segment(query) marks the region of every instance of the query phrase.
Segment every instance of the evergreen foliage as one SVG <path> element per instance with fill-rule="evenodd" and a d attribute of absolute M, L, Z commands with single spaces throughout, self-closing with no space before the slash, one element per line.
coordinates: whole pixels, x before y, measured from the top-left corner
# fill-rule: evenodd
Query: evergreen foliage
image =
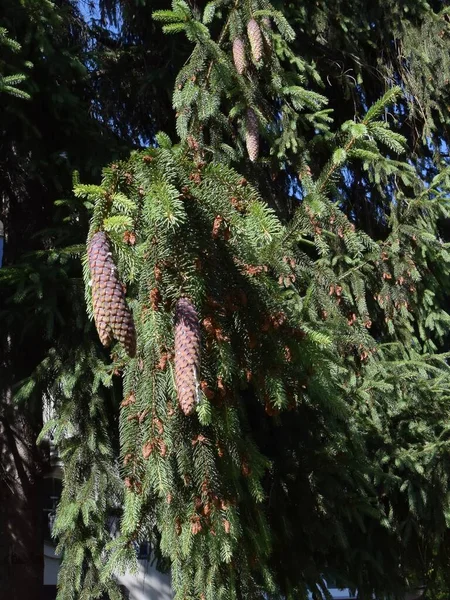
<path fill-rule="evenodd" d="M 0 92 L 6 93 L 24 99 L 28 99 L 30 98 L 29 94 L 17 87 L 21 83 L 26 79 L 26 75 L 22 73 L 6 75 L 0 74 Z M 0 45 L 7 48 L 13 52 L 19 52 L 21 48 L 20 44 L 9 37 L 6 29 L 2 27 L 0 30 Z M 1 63 L 0 64 L 3 71 L 5 65 Z"/>
<path fill-rule="evenodd" d="M 408 585 L 441 583 L 448 554 L 448 456 L 449 378 L 447 329 L 450 256 L 447 235 L 450 174 L 447 156 L 449 53 L 448 9 L 442 3 L 342 0 L 332 7 L 319 0 L 292 3 L 228 0 L 208 2 L 142 2 L 137 5 L 110 0 L 100 3 L 104 19 L 116 17 L 117 35 L 110 34 L 101 22 L 92 30 L 93 50 L 85 64 L 101 66 L 95 76 L 95 114 L 128 142 L 152 141 L 151 146 L 105 168 L 100 185 L 75 183 L 75 196 L 92 212 L 89 239 L 101 232 L 108 241 L 137 331 L 137 355 L 130 358 L 122 345 L 115 343 L 107 360 L 81 313 L 79 287 L 66 324 L 74 334 L 70 348 L 56 332 L 53 346 L 17 394 L 27 398 L 37 380 L 55 400 L 55 420 L 50 423 L 66 464 L 65 485 L 55 531 L 64 555 L 58 599 L 119 597 L 113 576 L 136 563 L 135 543 L 147 539 L 170 563 L 176 599 L 228 599 L 321 597 L 328 575 L 357 591 L 361 598 L 392 594 L 400 597 Z M 84 258 L 85 291 L 89 315 L 93 317 L 91 274 Z M 157 94 L 166 94 L 173 80 L 174 121 Z M 111 517 L 121 518 L 118 536 L 111 536 L 106 526 Z M 151 77 L 142 65 L 147 51 L 154 67 Z M 19 285 L 12 270 L 3 275 L 13 287 Z M 179 327 L 181 302 L 189 324 Z M 175 57 L 174 67 L 163 67 L 168 56 Z M 109 84 L 114 92 L 109 99 L 102 93 Z M 154 137 L 158 124 L 167 132 Z"/>
<path fill-rule="evenodd" d="M 49 390 L 56 375 L 64 381 L 64 370 L 57 374 L 54 367 L 65 363 L 68 351 L 73 349 L 77 330 L 83 330 L 82 342 L 88 344 L 90 353 L 95 348 L 83 305 L 83 290 L 80 284 L 79 244 L 85 241 L 88 220 L 78 204 L 68 213 L 64 211 L 66 203 L 60 201 L 55 211 L 55 202 L 58 198 L 71 195 L 73 169 L 78 168 L 85 179 L 99 174 L 101 165 L 117 155 L 120 145 L 108 129 L 93 118 L 89 108 L 96 95 L 88 75 L 86 28 L 74 3 L 27 0 L 5 0 L 0 6 L 0 135 L 0 217 L 5 227 L 5 260 L 0 272 L 0 538 L 0 585 L 12 598 L 42 599 L 44 575 L 44 533 L 42 525 L 42 480 L 49 467 L 47 443 L 38 448 L 35 442 L 42 427 L 43 405 L 49 402 Z M 73 363 L 67 360 L 69 374 Z M 28 76 L 15 78 L 17 72 Z"/>
<path fill-rule="evenodd" d="M 421 571 L 416 559 L 423 544 L 441 552 L 440 537 L 445 533 L 446 475 L 428 463 L 438 460 L 433 441 L 440 435 L 434 417 L 446 409 L 448 377 L 446 354 L 437 353 L 449 316 L 426 297 L 431 292 L 421 287 L 428 271 L 433 270 L 437 289 L 448 278 L 447 251 L 437 235 L 436 222 L 445 213 L 449 176 L 445 169 L 427 186 L 407 162 L 385 156 L 378 145 L 401 151 L 406 141 L 379 118 L 400 93 L 395 87 L 368 111 L 361 123 L 345 122 L 335 137 L 330 158 L 317 178 L 304 176 L 304 198 L 287 224 L 283 224 L 244 177 L 223 163 L 200 160 L 201 147 L 186 143 L 174 148 L 164 136 L 159 137 L 160 149 L 133 154 L 129 162 L 115 164 L 104 172 L 102 187 L 77 186 L 76 195 L 96 200 L 91 229 L 108 231 L 117 265 L 131 295 L 138 335 L 137 358 L 129 362 L 119 347 L 114 350 L 116 364 L 125 367 L 120 432 L 125 496 L 120 537 L 114 542 L 104 573 L 111 576 L 122 563 L 133 540 L 150 537 L 155 528 L 161 533 L 160 550 L 170 558 L 176 597 L 235 598 L 260 596 L 262 592 L 290 597 L 321 584 L 323 574 L 337 571 L 364 595 L 399 589 L 408 573 Z M 356 228 L 339 206 L 339 172 L 347 160 L 366 162 L 369 173 L 376 169 L 386 181 L 394 174 L 403 180 L 406 192 L 397 192 L 389 219 L 390 236 L 377 242 Z M 178 407 L 173 368 L 175 303 L 182 297 L 191 298 L 202 324 L 201 396 L 194 416 L 184 416 Z M 303 454 L 299 418 L 315 425 L 306 435 L 325 439 L 325 455 L 334 485 L 320 474 L 310 477 L 305 490 Z M 322 530 L 309 554 L 291 549 L 285 565 L 286 541 L 303 524 L 299 487 L 317 506 L 306 513 L 307 531 Z M 393 457 L 388 450 L 393 420 L 409 429 L 421 413 L 416 438 L 413 427 L 402 459 L 402 442 L 397 438 Z M 292 438 L 282 433 L 284 445 L 276 454 L 272 440 L 277 429 L 292 431 Z M 291 424 L 278 422 L 283 411 L 292 411 Z M 260 427 L 271 431 L 270 441 L 260 439 Z M 342 552 L 355 552 L 355 560 L 341 561 Z M 427 488 L 440 507 L 428 507 Z M 373 559 L 384 545 L 390 554 Z M 316 456 L 311 472 L 318 470 L 321 460 Z M 411 444 L 416 448 L 417 463 L 412 460 Z"/>

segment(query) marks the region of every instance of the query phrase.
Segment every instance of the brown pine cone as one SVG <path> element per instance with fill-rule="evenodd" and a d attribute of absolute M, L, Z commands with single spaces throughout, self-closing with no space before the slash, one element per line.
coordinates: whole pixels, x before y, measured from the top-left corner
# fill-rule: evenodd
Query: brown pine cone
<path fill-rule="evenodd" d="M 233 43 L 233 58 L 236 69 L 238 74 L 242 75 L 247 67 L 247 61 L 245 51 L 245 45 L 242 39 L 236 38 Z"/>
<path fill-rule="evenodd" d="M 251 161 L 253 162 L 257 160 L 259 153 L 259 142 L 258 121 L 255 112 L 251 108 L 247 110 L 246 117 L 246 127 L 245 125 L 246 133 L 246 145 L 248 154 Z"/>
<path fill-rule="evenodd" d="M 194 410 L 199 394 L 200 354 L 201 350 L 200 345 L 200 326 L 198 316 L 196 311 L 190 300 L 186 298 L 180 298 L 177 303 L 175 317 L 175 355 L 174 359 L 175 369 L 175 379 L 179 404 L 185 415 L 190 415 Z"/>
<path fill-rule="evenodd" d="M 251 19 L 247 26 L 247 32 L 251 48 L 253 58 L 255 62 L 259 62 L 262 58 L 263 52 L 263 39 L 261 31 L 259 26 L 255 19 Z"/>
<path fill-rule="evenodd" d="M 112 257 L 108 240 L 105 232 L 96 232 L 88 244 L 88 258 L 92 281 L 92 293 L 94 313 L 94 318 L 101 342 L 104 346 L 109 346 L 114 338 L 120 342 L 131 357 L 135 356 L 136 350 L 136 336 L 133 318 L 126 302 L 123 287 L 118 277 L 117 269 Z"/>

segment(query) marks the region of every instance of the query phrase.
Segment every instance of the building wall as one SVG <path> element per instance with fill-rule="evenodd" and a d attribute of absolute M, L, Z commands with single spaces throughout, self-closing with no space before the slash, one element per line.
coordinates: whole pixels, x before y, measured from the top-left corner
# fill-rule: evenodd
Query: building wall
<path fill-rule="evenodd" d="M 129 595 L 129 600 L 171 600 L 173 595 L 169 576 L 160 573 L 146 561 L 139 561 L 139 573 L 136 575 L 127 574 L 118 578 L 119 583 L 125 587 Z"/>
<path fill-rule="evenodd" d="M 55 548 L 49 544 L 44 544 L 44 586 L 48 586 L 51 585 L 56 586 L 57 581 L 57 577 L 60 564 L 60 560 L 58 556 L 54 553 Z"/>

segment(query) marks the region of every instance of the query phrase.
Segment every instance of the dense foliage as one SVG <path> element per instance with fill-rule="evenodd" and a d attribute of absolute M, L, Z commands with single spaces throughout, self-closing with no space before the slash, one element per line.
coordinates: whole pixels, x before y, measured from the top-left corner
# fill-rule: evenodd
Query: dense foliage
<path fill-rule="evenodd" d="M 447 239 L 449 185 L 448 146 L 449 16 L 443 3 L 343 0 L 331 8 L 326 2 L 270 3 L 265 0 L 198 2 L 175 1 L 170 11 L 164 2 L 110 2 L 100 2 L 102 18 L 89 24 L 73 9 L 86 41 L 80 56 L 92 113 L 76 132 L 97 141 L 106 154 L 122 144 L 136 147 L 150 141 L 152 147 L 110 164 L 98 185 L 76 181 L 74 198 L 62 204 L 68 218 L 48 244 L 52 249 L 2 273 L 6 286 L 20 289 L 25 272 L 61 273 L 68 283 L 56 303 L 53 285 L 38 291 L 36 306 L 51 317 L 60 312 L 63 326 L 54 328 L 15 395 L 21 400 L 45 389 L 56 409 L 42 436 L 51 431 L 65 462 L 65 487 L 54 532 L 64 553 L 58 598 L 119 597 L 113 574 L 135 562 L 134 542 L 151 539 L 157 553 L 169 559 L 176 598 L 290 598 L 321 590 L 327 577 L 358 590 L 359 595 L 402 594 L 406 587 L 424 582 L 432 595 L 445 586 L 448 551 L 448 416 L 448 302 L 450 258 Z M 80 242 L 88 213 L 92 216 L 89 237 L 105 232 L 132 310 L 137 334 L 137 356 L 131 359 L 120 344 L 114 343 L 110 355 L 101 348 L 83 314 L 79 274 L 71 257 L 81 249 L 63 248 L 65 238 Z M 188 298 L 198 316 L 201 339 L 201 373 L 186 373 L 177 361 L 174 318 L 179 298 Z M 198 399 L 194 413 L 180 405 L 177 384 L 190 375 Z M 113 514 L 121 518 L 120 535 L 110 541 L 107 526 Z M 91 314 L 91 274 L 85 259 L 86 300 Z M 99 165 L 94 146 L 85 141 L 82 151 Z M 18 315 L 26 309 L 29 298 L 16 294 Z M 174 86 L 173 108 L 161 102 Z M 7 83 L 27 92 L 23 77 Z M 60 144 L 74 149 L 73 136 Z"/>
<path fill-rule="evenodd" d="M 1 2 L 0 13 L 0 218 L 5 226 L 5 245 L 4 268 L 0 269 L 0 478 L 0 584 L 13 597 L 42 598 L 44 556 L 43 549 L 42 478 L 48 469 L 48 454 L 36 446 L 36 439 L 42 427 L 43 402 L 48 400 L 48 389 L 54 378 L 54 355 L 60 360 L 79 330 L 82 341 L 90 330 L 85 315 L 78 257 L 86 234 L 89 216 L 69 201 L 60 202 L 55 211 L 55 201 L 71 195 L 73 169 L 79 169 L 84 177 L 99 177 L 102 163 L 117 155 L 117 141 L 112 134 L 90 115 L 90 108 L 94 92 L 89 80 L 86 27 L 74 5 L 44 1 Z M 86 153 L 86 144 L 93 153 Z"/>

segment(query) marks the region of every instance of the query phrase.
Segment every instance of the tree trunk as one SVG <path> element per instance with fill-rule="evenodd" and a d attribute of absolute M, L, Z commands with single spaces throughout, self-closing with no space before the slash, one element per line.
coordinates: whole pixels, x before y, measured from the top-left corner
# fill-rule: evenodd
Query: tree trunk
<path fill-rule="evenodd" d="M 0 561 L 0 596 L 14 600 L 41 600 L 43 591 L 43 572 L 44 568 L 42 522 L 42 514 L 40 496 L 40 482 L 42 475 L 42 462 L 36 447 L 37 427 L 33 426 L 33 417 L 17 407 L 12 405 L 11 394 L 7 393 L 0 402 Z"/>

